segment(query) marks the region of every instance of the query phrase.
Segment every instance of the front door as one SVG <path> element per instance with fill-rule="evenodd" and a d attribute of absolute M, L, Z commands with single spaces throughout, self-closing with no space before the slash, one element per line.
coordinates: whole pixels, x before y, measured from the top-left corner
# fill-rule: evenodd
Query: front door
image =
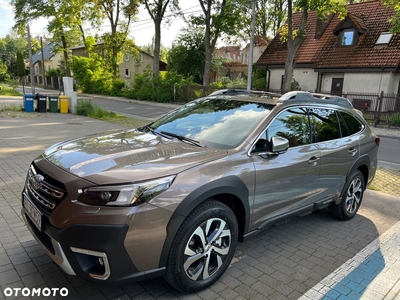
<path fill-rule="evenodd" d="M 332 81 L 331 94 L 334 95 L 342 96 L 343 87 L 343 83 L 344 79 L 342 78 L 332 78 Z"/>
<path fill-rule="evenodd" d="M 313 198 L 317 193 L 320 169 L 319 158 L 320 160 L 320 151 L 315 145 L 311 143 L 309 122 L 307 108 L 294 108 L 288 109 L 280 113 L 274 121 L 272 121 L 263 135 L 255 144 L 252 154 L 254 164 L 256 172 L 255 178 L 256 182 L 251 230 L 258 228 L 273 218 L 310 206 L 313 202 Z M 262 145 L 266 142 L 267 146 L 267 150 L 273 136 L 280 136 L 289 140 L 289 148 L 287 152 L 276 156 L 272 156 L 264 158 L 256 153 L 265 152 Z"/>

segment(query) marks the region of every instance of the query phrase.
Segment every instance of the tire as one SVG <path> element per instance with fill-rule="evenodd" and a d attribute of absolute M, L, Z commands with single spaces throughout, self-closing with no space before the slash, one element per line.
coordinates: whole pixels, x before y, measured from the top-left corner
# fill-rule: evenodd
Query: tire
<path fill-rule="evenodd" d="M 225 271 L 229 265 L 236 249 L 238 237 L 238 227 L 236 217 L 230 208 L 220 202 L 213 200 L 208 200 L 194 209 L 185 220 L 178 231 L 175 237 L 170 250 L 165 278 L 167 282 L 177 289 L 183 292 L 195 292 L 207 288 L 217 281 Z"/>
<path fill-rule="evenodd" d="M 342 198 L 341 203 L 338 205 L 329 207 L 330 214 L 338 219 L 347 220 L 353 218 L 356 214 L 361 204 L 365 188 L 365 183 L 364 178 L 362 174 L 359 170 L 356 170 L 349 179 L 346 184 Z"/>

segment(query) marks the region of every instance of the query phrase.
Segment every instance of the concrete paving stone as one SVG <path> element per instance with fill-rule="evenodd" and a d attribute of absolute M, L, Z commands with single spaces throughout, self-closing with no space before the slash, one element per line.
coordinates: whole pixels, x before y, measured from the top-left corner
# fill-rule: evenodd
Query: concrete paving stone
<path fill-rule="evenodd" d="M 202 299 L 216 299 L 220 298 L 219 294 L 212 289 L 206 289 L 201 291 L 195 294 L 201 298 Z M 140 299 L 138 296 L 137 299 Z"/>
<path fill-rule="evenodd" d="M 245 284 L 242 284 L 233 289 L 237 292 L 237 293 L 246 299 L 249 299 L 257 295 L 258 293 L 253 287 L 249 288 L 249 286 Z M 252 286 L 255 285 L 260 284 L 260 282 L 257 282 L 252 285 Z"/>
<path fill-rule="evenodd" d="M 262 282 L 258 281 L 251 285 L 250 288 L 256 291 L 264 297 L 266 297 L 263 299 L 274 299 L 269 297 L 271 295 L 276 291 L 269 286 L 269 285 L 261 283 Z"/>
<path fill-rule="evenodd" d="M 100 292 L 96 285 L 95 285 L 91 283 L 86 283 L 84 284 L 74 288 L 77 292 L 80 297 L 85 298 L 91 295 L 100 293 Z"/>
<path fill-rule="evenodd" d="M 117 298 L 112 298 L 112 300 L 129 300 L 133 299 L 128 296 L 129 295 L 124 294 L 124 295 L 116 297 Z"/>
<path fill-rule="evenodd" d="M 44 279 L 46 283 L 47 284 L 51 287 L 55 287 L 64 286 L 70 283 L 68 281 L 67 279 L 63 273 L 59 272 L 54 272 L 45 275 L 41 275 Z"/>
<path fill-rule="evenodd" d="M 220 292 L 219 291 L 219 296 L 223 297 L 221 298 L 224 299 L 234 299 L 240 295 L 235 291 L 236 290 L 229 288 L 227 288 L 225 289 Z"/>
<path fill-rule="evenodd" d="M 38 267 L 37 268 L 41 275 L 45 276 L 45 275 L 59 271 L 60 271 L 59 267 L 53 262 L 50 262 L 50 263 L 42 265 Z M 72 276 L 70 277 L 77 278 L 76 276 Z"/>
<path fill-rule="evenodd" d="M 37 257 L 32 258 L 33 263 L 38 267 L 42 265 L 47 264 L 53 261 L 49 258 L 50 257 L 46 255 L 42 255 Z"/>
<path fill-rule="evenodd" d="M 31 259 L 43 256 L 46 256 L 47 255 L 41 247 L 40 249 L 39 249 L 35 251 L 26 251 L 29 256 Z"/>
<path fill-rule="evenodd" d="M 6 253 L 2 253 L 4 254 L 0 254 L 0 266 L 2 266 L 7 265 L 11 263 L 11 261 Z"/>
<path fill-rule="evenodd" d="M 250 285 L 254 284 L 254 282 L 258 281 L 253 277 L 247 273 L 244 273 L 243 275 L 237 278 L 239 281 L 245 284 Z M 259 279 L 263 276 L 259 276 L 261 277 L 257 279 Z"/>
<path fill-rule="evenodd" d="M 143 287 L 137 283 L 133 283 L 129 284 L 125 284 L 121 286 L 122 289 L 128 296 L 133 297 L 137 296 L 137 295 L 142 293 L 145 291 Z"/>
<path fill-rule="evenodd" d="M 14 255 L 10 255 L 9 257 L 11 261 L 14 266 L 21 264 L 24 264 L 30 262 L 31 260 L 27 253 L 23 252 L 24 253 L 19 253 Z"/>
<path fill-rule="evenodd" d="M 44 279 L 40 274 L 39 272 L 35 272 L 24 276 L 21 276 L 21 279 L 26 287 L 31 288 L 36 287 L 40 285 L 42 285 L 46 283 Z"/>
<path fill-rule="evenodd" d="M 38 272 L 38 270 L 35 265 L 31 262 L 29 260 L 29 262 L 19 265 L 14 266 L 15 270 L 17 271 L 18 275 L 22 277 L 23 276 Z"/>
<path fill-rule="evenodd" d="M 10 263 L 2 266 L 0 266 L 0 274 L 7 271 L 14 270 L 14 266 L 11 264 L 11 260 Z"/>
<path fill-rule="evenodd" d="M 94 293 L 96 294 L 92 294 L 82 299 L 89 300 L 106 300 L 107 298 L 103 295 L 100 293 Z"/>
<path fill-rule="evenodd" d="M 124 292 L 120 287 L 116 286 L 97 285 L 97 287 L 102 294 L 108 299 L 114 298 L 122 295 Z"/>
<path fill-rule="evenodd" d="M 20 278 L 15 269 L 11 269 L 0 273 L 0 286 L 4 287 L 3 286 L 20 280 Z"/>
<path fill-rule="evenodd" d="M 242 284 L 242 282 L 226 273 L 223 273 L 225 274 L 221 277 L 220 281 L 226 285 L 226 287 L 233 289 L 234 289 Z"/>

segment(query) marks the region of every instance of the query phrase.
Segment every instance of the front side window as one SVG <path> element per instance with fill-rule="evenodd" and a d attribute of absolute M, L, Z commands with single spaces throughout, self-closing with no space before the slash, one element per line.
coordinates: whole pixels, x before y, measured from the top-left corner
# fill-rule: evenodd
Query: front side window
<path fill-rule="evenodd" d="M 350 46 L 354 44 L 355 38 L 355 33 L 354 29 L 346 29 L 342 31 L 339 36 L 340 39 L 339 44 L 342 46 Z"/>
<path fill-rule="evenodd" d="M 313 133 L 313 142 L 317 143 L 336 139 L 341 138 L 341 132 L 338 118 L 336 114 L 335 110 L 319 108 L 310 108 L 310 117 L 311 125 Z"/>
<path fill-rule="evenodd" d="M 271 142 L 271 138 L 274 136 L 278 136 L 283 137 L 289 140 L 289 147 L 293 147 L 310 144 L 310 129 L 307 108 L 291 108 L 285 111 L 281 112 L 268 128 L 266 137 L 269 145 Z"/>

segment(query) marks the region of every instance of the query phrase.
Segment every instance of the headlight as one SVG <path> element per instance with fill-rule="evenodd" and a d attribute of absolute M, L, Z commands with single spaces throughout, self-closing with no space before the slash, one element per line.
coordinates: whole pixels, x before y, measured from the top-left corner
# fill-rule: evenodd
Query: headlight
<path fill-rule="evenodd" d="M 87 188 L 80 192 L 80 194 L 77 199 L 79 201 L 87 204 L 94 205 L 124 206 L 137 205 L 144 202 L 147 202 L 157 195 L 168 189 L 176 176 L 169 176 L 167 177 L 158 179 L 135 184 L 116 186 L 100 186 Z"/>

